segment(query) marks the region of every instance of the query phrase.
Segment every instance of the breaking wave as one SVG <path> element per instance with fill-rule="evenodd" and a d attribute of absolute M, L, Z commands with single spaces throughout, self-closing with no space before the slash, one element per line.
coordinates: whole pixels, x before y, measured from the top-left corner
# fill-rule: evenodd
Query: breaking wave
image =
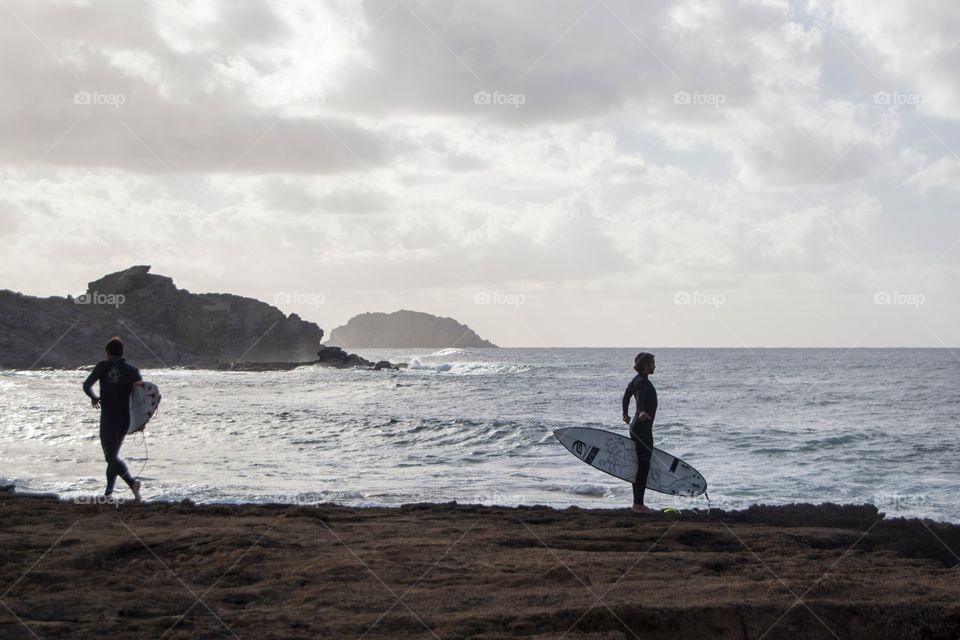
<path fill-rule="evenodd" d="M 445 348 L 434 352 L 425 357 L 443 357 L 461 355 L 468 353 L 465 349 L 459 348 Z"/>
<path fill-rule="evenodd" d="M 524 373 L 532 369 L 531 365 L 519 363 L 485 362 L 474 361 L 446 362 L 433 363 L 424 361 L 418 358 L 414 358 L 408 363 L 407 370 L 430 373 L 448 373 L 452 375 L 504 375 Z"/>

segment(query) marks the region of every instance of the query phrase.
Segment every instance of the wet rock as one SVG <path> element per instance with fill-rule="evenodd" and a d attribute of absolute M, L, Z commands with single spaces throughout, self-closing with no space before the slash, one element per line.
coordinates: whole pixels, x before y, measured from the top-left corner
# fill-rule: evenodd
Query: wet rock
<path fill-rule="evenodd" d="M 374 363 L 357 354 L 347 353 L 343 348 L 335 346 L 324 346 L 317 353 L 317 360 L 315 364 L 340 368 L 367 368 L 376 370 L 391 369 L 395 369 L 399 368 L 388 361 L 382 360 Z"/>

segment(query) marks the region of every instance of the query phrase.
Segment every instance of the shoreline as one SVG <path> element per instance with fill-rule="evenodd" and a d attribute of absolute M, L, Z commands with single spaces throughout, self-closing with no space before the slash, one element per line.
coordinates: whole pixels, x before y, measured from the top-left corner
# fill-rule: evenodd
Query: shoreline
<path fill-rule="evenodd" d="M 0 635 L 11 638 L 56 635 L 90 637 L 121 633 L 150 637 L 263 637 L 507 637 L 634 638 L 721 637 L 814 638 L 838 636 L 847 638 L 956 637 L 960 630 L 960 525 L 916 519 L 884 518 L 874 505 L 815 505 L 755 506 L 745 510 L 635 516 L 625 509 L 510 507 L 425 503 L 386 507 L 350 507 L 331 505 L 144 503 L 88 504 L 0 490 L 0 583 L 10 587 L 0 609 Z"/>
<path fill-rule="evenodd" d="M 514 504 L 501 504 L 486 502 L 463 502 L 456 500 L 351 504 L 353 503 L 314 499 L 320 492 L 305 491 L 291 496 L 287 499 L 257 501 L 235 498 L 197 502 L 189 498 L 145 499 L 139 506 L 158 505 L 180 505 L 200 508 L 209 507 L 338 508 L 362 510 L 373 509 L 389 510 L 434 507 L 468 507 L 502 509 L 547 509 L 558 512 L 595 513 L 630 513 L 630 506 L 586 506 L 574 504 L 558 505 L 546 503 Z M 827 501 L 820 503 L 753 503 L 742 507 L 730 508 L 700 506 L 690 507 L 674 504 L 664 504 L 652 507 L 658 512 L 654 515 L 689 518 L 708 521 L 721 517 L 740 517 L 731 514 L 754 514 L 748 517 L 762 517 L 781 524 L 789 524 L 790 514 L 802 511 L 808 514 L 824 509 L 864 509 L 876 512 L 878 517 L 888 522 L 899 520 L 960 527 L 960 521 L 941 519 L 934 515 L 900 514 L 899 509 L 892 513 L 883 510 L 885 506 L 867 502 L 845 503 Z M 50 499 L 69 504 L 132 507 L 136 505 L 125 486 L 119 488 L 119 494 L 108 499 L 101 494 L 65 495 L 53 491 L 33 490 L 22 490 L 15 484 L 0 484 L 0 495 L 13 494 L 21 498 L 37 498 Z M 676 514 L 659 513 L 668 509 L 676 509 Z M 805 526 L 798 521 L 790 526 Z"/>

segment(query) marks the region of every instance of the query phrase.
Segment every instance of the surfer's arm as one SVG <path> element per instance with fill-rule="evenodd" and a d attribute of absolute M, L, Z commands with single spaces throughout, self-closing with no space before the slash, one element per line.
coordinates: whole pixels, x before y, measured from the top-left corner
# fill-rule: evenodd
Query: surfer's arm
<path fill-rule="evenodd" d="M 643 421 L 651 420 L 651 417 L 647 411 L 647 405 L 646 401 L 650 384 L 646 379 L 639 381 L 637 386 L 636 405 L 638 420 Z"/>
<path fill-rule="evenodd" d="M 630 399 L 634 396 L 636 385 L 636 379 L 633 379 L 627 386 L 622 399 L 623 416 L 628 422 L 629 416 Z"/>
<path fill-rule="evenodd" d="M 99 397 L 93 392 L 92 387 L 101 377 L 101 368 L 99 362 L 83 383 L 83 389 L 85 393 L 92 401 L 95 407 L 99 402 Z"/>

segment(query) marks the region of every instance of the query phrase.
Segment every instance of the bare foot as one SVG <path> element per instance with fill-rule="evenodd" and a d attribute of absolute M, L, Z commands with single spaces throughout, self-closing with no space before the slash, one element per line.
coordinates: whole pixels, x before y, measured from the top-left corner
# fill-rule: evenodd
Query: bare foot
<path fill-rule="evenodd" d="M 656 513 L 656 511 L 644 505 L 633 505 L 632 510 L 634 513 L 641 514 L 651 514 Z"/>
<path fill-rule="evenodd" d="M 139 480 L 135 480 L 131 488 L 136 502 L 141 502 L 142 498 L 140 492 L 142 484 Z"/>

